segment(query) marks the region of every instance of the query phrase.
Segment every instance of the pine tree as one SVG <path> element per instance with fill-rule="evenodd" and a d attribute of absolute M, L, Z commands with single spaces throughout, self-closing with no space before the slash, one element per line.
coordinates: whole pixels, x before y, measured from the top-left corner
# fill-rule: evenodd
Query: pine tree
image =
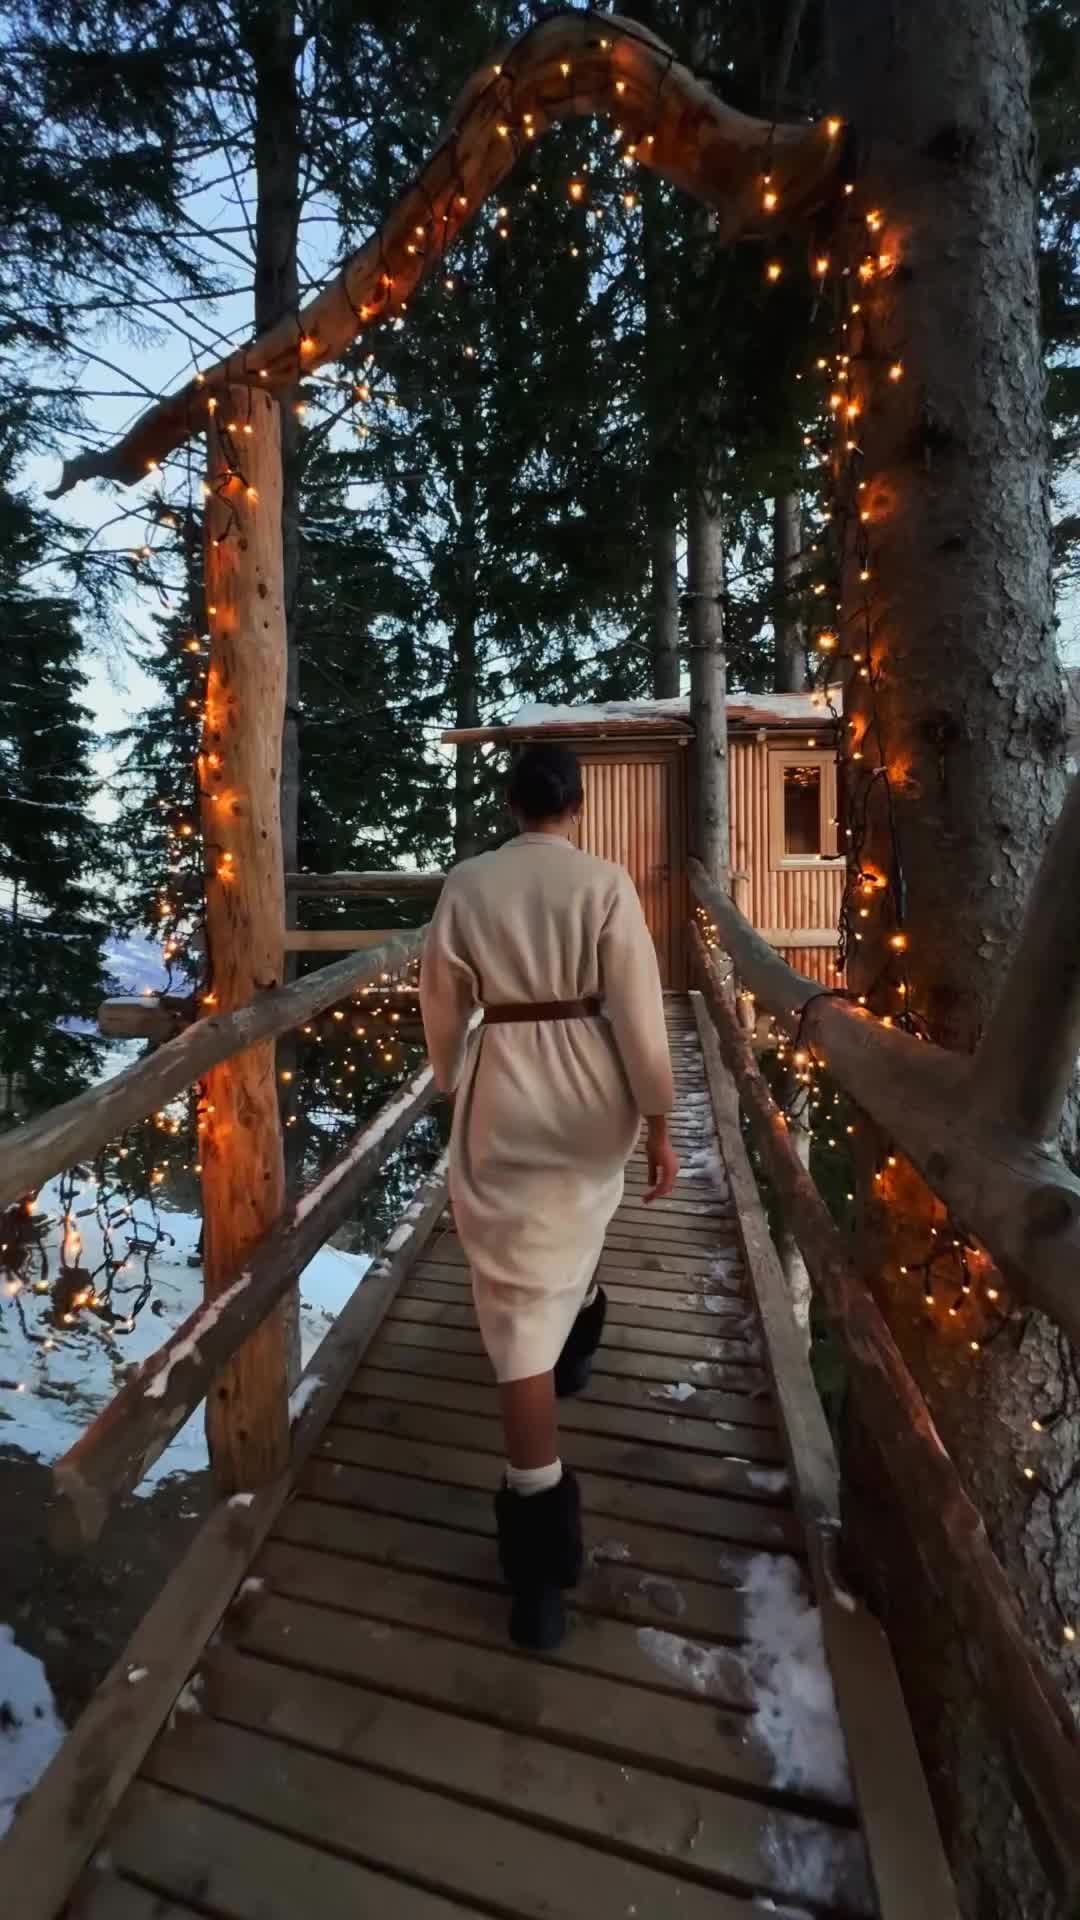
<path fill-rule="evenodd" d="M 72 601 L 47 588 L 36 591 L 24 582 L 42 567 L 52 537 L 49 523 L 14 485 L 21 420 L 10 414 L 0 424 L 0 615 L 5 641 L 5 675 L 0 690 L 0 887 L 0 1124 L 79 1092 L 99 1062 L 99 1045 L 70 1022 L 92 1020 L 104 991 L 100 947 L 105 928 L 98 861 L 98 834 L 89 811 L 93 797 L 88 714 L 79 700 L 86 682 L 78 664 L 81 640 Z"/>

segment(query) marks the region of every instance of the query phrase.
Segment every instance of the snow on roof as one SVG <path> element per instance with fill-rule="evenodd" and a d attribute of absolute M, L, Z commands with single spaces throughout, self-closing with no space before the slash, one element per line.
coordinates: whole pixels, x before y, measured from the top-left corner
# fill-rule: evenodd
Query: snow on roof
<path fill-rule="evenodd" d="M 522 706 L 506 724 L 508 732 L 551 728 L 595 731 L 612 727 L 653 730 L 674 724 L 678 732 L 690 727 L 690 703 L 687 697 L 560 706 L 532 703 Z M 824 722 L 828 717 L 819 697 L 809 693 L 755 693 L 729 692 L 726 703 L 729 721 L 751 725 L 803 725 Z"/>

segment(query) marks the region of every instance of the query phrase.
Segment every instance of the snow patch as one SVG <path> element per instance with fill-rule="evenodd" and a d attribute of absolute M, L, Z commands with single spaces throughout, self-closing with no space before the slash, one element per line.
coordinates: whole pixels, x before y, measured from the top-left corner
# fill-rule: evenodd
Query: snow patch
<path fill-rule="evenodd" d="M 781 1788 L 813 1791 L 836 1801 L 848 1802 L 851 1792 L 846 1753 L 824 1651 L 819 1610 L 808 1601 L 792 1560 L 758 1553 L 749 1562 L 740 1591 L 745 1595 L 748 1642 L 741 1657 L 758 1702 L 751 1725 L 771 1759 L 772 1784 Z"/>
<path fill-rule="evenodd" d="M 655 1399 L 673 1401 L 681 1403 L 693 1396 L 697 1390 L 691 1383 L 685 1382 L 676 1384 L 667 1384 L 649 1389 L 649 1397 Z"/>
<path fill-rule="evenodd" d="M 325 1383 L 323 1377 L 318 1374 L 306 1374 L 290 1394 L 288 1406 L 290 1427 L 299 1420 L 311 1401 Z"/>
<path fill-rule="evenodd" d="M 201 1339 L 214 1327 L 226 1307 L 246 1290 L 250 1283 L 251 1273 L 245 1270 L 236 1282 L 207 1304 L 194 1322 L 191 1334 L 177 1343 L 164 1366 L 154 1375 L 144 1389 L 146 1398 L 163 1398 L 172 1370 L 189 1358 L 199 1355 Z"/>
<path fill-rule="evenodd" d="M 678 1634 L 643 1626 L 637 1633 L 638 1646 L 650 1660 L 682 1685 L 703 1696 L 732 1700 L 733 1683 L 740 1692 L 742 1670 L 738 1657 L 727 1649 L 695 1643 Z"/>
<path fill-rule="evenodd" d="M 130 1327 L 125 1318 L 143 1283 L 143 1257 L 131 1255 L 131 1271 L 117 1276 L 112 1306 L 121 1319 L 111 1325 L 91 1313 L 81 1314 L 73 1327 L 58 1330 L 47 1317 L 52 1301 L 25 1288 L 16 1301 L 0 1295 L 0 1380 L 0 1431 L 5 1445 L 48 1463 L 64 1453 L 124 1383 L 202 1304 L 202 1274 L 198 1256 L 201 1223 L 198 1215 L 160 1207 L 159 1219 L 167 1237 L 150 1257 L 151 1298 Z M 301 1276 L 301 1363 L 305 1366 L 371 1265 L 370 1257 L 325 1246 Z M 135 1490 L 145 1494 L 170 1475 L 205 1471 L 207 1460 L 203 1406 L 194 1410 Z M 76 1190 L 74 1209 L 83 1246 L 80 1264 L 92 1273 L 104 1258 L 101 1229 L 94 1210 L 96 1188 L 89 1181 Z M 35 1207 L 50 1220 L 45 1242 L 52 1272 L 56 1272 L 63 1217 L 57 1180 L 43 1187 Z M 155 1237 L 148 1207 L 137 1201 L 130 1222 L 113 1234 L 119 1249 L 127 1239 L 150 1241 Z M 161 1373 L 147 1383 L 159 1393 L 165 1392 Z"/>
<path fill-rule="evenodd" d="M 767 1495 L 778 1496 L 788 1492 L 790 1484 L 788 1473 L 782 1469 L 751 1466 L 747 1468 L 746 1477 L 748 1483 L 754 1491 Z"/>
<path fill-rule="evenodd" d="M 627 1562 L 630 1558 L 630 1546 L 616 1540 L 607 1540 L 597 1543 L 589 1549 L 586 1557 L 591 1567 L 605 1562 Z"/>
<path fill-rule="evenodd" d="M 67 1731 L 58 1714 L 43 1664 L 16 1643 L 12 1627 L 0 1624 L 0 1836 L 8 1830 L 21 1798 L 32 1789 L 64 1740 Z"/>

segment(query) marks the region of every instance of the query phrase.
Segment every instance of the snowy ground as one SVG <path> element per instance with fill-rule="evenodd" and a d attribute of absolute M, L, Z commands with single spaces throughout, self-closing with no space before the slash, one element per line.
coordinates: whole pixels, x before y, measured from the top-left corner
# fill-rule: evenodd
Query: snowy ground
<path fill-rule="evenodd" d="M 0 1836 L 8 1829 L 19 1799 L 33 1785 L 64 1738 L 66 1730 L 57 1713 L 42 1663 L 15 1644 L 11 1628 L 0 1624 Z"/>
<path fill-rule="evenodd" d="M 159 1218 L 170 1237 L 151 1258 L 152 1294 L 129 1331 L 110 1328 L 91 1313 L 81 1314 L 71 1328 L 56 1329 L 46 1317 L 51 1301 L 25 1287 L 16 1298 L 0 1292 L 0 1447 L 15 1447 L 47 1463 L 63 1453 L 124 1382 L 129 1367 L 153 1352 L 202 1300 L 202 1269 L 188 1265 L 199 1244 L 198 1217 L 162 1209 Z M 305 1364 L 370 1264 L 370 1257 L 323 1247 L 301 1278 L 303 1359 Z M 207 1464 L 200 1407 L 174 1439 L 142 1483 L 145 1490 L 170 1474 L 199 1470 Z M 61 1228 L 56 1183 L 50 1183 L 39 1196 L 38 1207 L 55 1219 L 47 1240 L 50 1270 L 56 1271 Z M 76 1222 L 84 1242 L 79 1265 L 92 1271 L 101 1259 L 101 1241 L 93 1214 Z M 118 1279 L 114 1305 L 123 1306 L 120 1288 L 130 1285 L 136 1293 L 143 1277 L 141 1258 L 130 1275 Z M 137 1206 L 132 1232 L 140 1217 L 149 1221 L 149 1210 Z M 92 1206 L 93 1190 L 88 1187 L 84 1205 Z"/>

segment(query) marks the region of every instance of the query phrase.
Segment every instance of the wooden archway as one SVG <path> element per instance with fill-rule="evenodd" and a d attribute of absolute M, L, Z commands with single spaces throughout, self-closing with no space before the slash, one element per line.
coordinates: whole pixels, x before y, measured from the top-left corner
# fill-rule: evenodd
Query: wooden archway
<path fill-rule="evenodd" d="M 209 368 L 145 413 L 112 449 L 87 453 L 66 464 L 57 494 L 86 478 L 104 477 L 132 484 L 206 424 L 208 404 L 232 385 L 259 383 L 271 391 L 294 386 L 299 377 L 338 357 L 364 329 L 399 311 L 512 169 L 522 150 L 560 121 L 577 117 L 614 117 L 624 136 L 623 152 L 713 209 L 721 242 L 810 213 L 822 204 L 835 180 L 842 144 L 838 120 L 784 126 L 744 115 L 721 102 L 652 32 L 621 16 L 570 11 L 544 20 L 475 72 L 456 102 L 436 150 L 380 228 L 307 306 Z"/>
<path fill-rule="evenodd" d="M 199 784 L 206 865 L 206 920 L 213 1007 L 224 1014 L 246 1006 L 282 979 L 285 913 L 279 783 L 286 686 L 286 635 L 282 564 L 280 420 L 274 396 L 343 353 L 362 332 L 396 314 L 513 167 L 520 153 L 562 119 L 592 116 L 615 118 L 630 165 L 647 166 L 715 211 L 717 239 L 725 241 L 815 212 L 835 190 L 844 143 L 839 120 L 783 127 L 726 107 L 654 34 L 621 16 L 569 11 L 546 19 L 484 65 L 466 85 L 432 156 L 379 229 L 310 303 L 149 409 L 113 448 L 80 456 L 65 466 L 57 496 L 88 477 L 136 483 L 197 432 L 207 433 L 205 580 L 209 647 Z M 214 1298 L 282 1211 L 284 1182 L 273 1042 L 262 1041 L 211 1070 L 205 1085 L 200 1135 L 205 1231 L 205 1286 Z M 260 1484 L 284 1469 L 288 1456 L 286 1325 L 280 1312 L 264 1323 L 215 1382 L 206 1408 L 218 1482 L 240 1487 Z"/>

